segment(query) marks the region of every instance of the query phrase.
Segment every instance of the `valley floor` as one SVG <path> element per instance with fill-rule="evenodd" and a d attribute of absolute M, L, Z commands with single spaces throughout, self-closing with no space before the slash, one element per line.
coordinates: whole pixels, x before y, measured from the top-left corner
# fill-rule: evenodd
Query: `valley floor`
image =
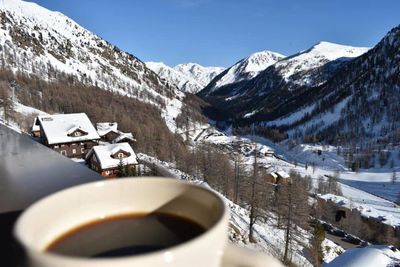
<path fill-rule="evenodd" d="M 337 155 L 335 148 L 300 144 L 289 150 L 287 144 L 276 144 L 266 139 L 255 136 L 246 136 L 240 137 L 230 135 L 229 131 L 223 133 L 216 130 L 211 125 L 199 125 L 199 127 L 190 132 L 189 136 L 193 144 L 205 142 L 213 144 L 230 153 L 238 152 L 244 156 L 244 164 L 250 168 L 253 163 L 253 152 L 255 148 L 262 154 L 257 161 L 269 171 L 284 171 L 288 173 L 293 169 L 301 174 L 310 176 L 315 187 L 320 176 L 333 175 L 334 171 L 340 170 L 340 182 L 344 197 L 348 198 L 355 203 L 368 206 L 376 210 L 379 216 L 383 216 L 390 219 L 393 223 L 400 224 L 400 209 L 394 202 L 400 189 L 400 181 L 391 182 L 392 172 L 390 168 L 383 168 L 379 170 L 362 170 L 357 173 L 349 171 L 345 166 L 343 158 Z M 233 203 L 225 198 L 227 204 L 231 210 L 231 223 L 230 238 L 232 242 L 266 252 L 281 259 L 284 242 L 284 235 L 283 230 L 277 228 L 273 213 L 268 221 L 255 223 L 255 243 L 250 242 L 247 236 L 249 229 L 248 210 Z M 159 173 L 165 176 L 169 176 L 208 186 L 176 168 L 174 164 L 160 161 L 150 156 L 138 153 L 141 162 L 155 165 Z M 293 245 L 292 260 L 297 266 L 311 266 L 307 252 L 310 236 L 305 230 L 300 237 L 296 237 Z M 327 264 L 345 250 L 336 244 L 334 238 L 329 239 L 329 234 L 323 243 L 324 260 Z M 34 113 L 45 114 L 45 113 L 17 103 L 15 110 L 20 114 L 27 115 Z M 20 132 L 18 123 L 10 122 L 8 125 Z M 316 150 L 323 150 L 319 156 Z M 397 160 L 395 167 L 400 167 Z"/>

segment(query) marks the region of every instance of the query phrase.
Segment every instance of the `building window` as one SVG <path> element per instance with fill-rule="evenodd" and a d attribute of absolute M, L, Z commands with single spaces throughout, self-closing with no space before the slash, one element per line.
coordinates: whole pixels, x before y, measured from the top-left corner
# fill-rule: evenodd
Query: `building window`
<path fill-rule="evenodd" d="M 74 136 L 77 137 L 81 136 L 81 133 L 77 131 L 77 132 L 74 133 Z"/>
<path fill-rule="evenodd" d="M 55 145 L 54 148 L 59 148 L 59 146 L 57 145 Z"/>
<path fill-rule="evenodd" d="M 124 154 L 122 153 L 118 153 L 118 158 L 123 158 L 124 156 Z"/>
<path fill-rule="evenodd" d="M 76 154 L 76 149 L 72 149 L 72 153 L 75 154 Z"/>
<path fill-rule="evenodd" d="M 62 150 L 60 151 L 61 155 L 66 156 L 67 156 L 67 154 L 66 150 Z"/>
<path fill-rule="evenodd" d="M 64 143 L 63 145 L 62 143 L 61 147 L 65 147 Z"/>
<path fill-rule="evenodd" d="M 105 172 L 106 175 L 109 175 L 110 172 L 107 170 Z"/>
<path fill-rule="evenodd" d="M 84 148 L 81 148 L 81 153 L 84 154 L 85 152 L 84 153 Z"/>

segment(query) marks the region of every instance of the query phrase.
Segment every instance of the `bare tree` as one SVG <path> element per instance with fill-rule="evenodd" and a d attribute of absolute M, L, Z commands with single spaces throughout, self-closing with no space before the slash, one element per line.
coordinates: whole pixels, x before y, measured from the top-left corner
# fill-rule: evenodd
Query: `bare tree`
<path fill-rule="evenodd" d="M 253 236 L 254 225 L 257 219 L 257 214 L 256 210 L 258 205 L 257 200 L 257 195 L 256 189 L 258 173 L 257 152 L 255 148 L 254 154 L 253 173 L 251 178 L 251 182 L 250 203 L 249 224 L 249 240 L 252 240 Z"/>
<path fill-rule="evenodd" d="M 277 192 L 277 211 L 283 222 L 283 228 L 285 232 L 285 244 L 283 260 L 284 263 L 289 263 L 289 254 L 291 247 L 292 240 L 295 234 L 298 233 L 298 227 L 308 228 L 309 213 L 308 198 L 308 193 L 306 187 L 306 183 L 302 177 L 297 173 L 291 170 L 290 175 L 290 180 L 288 183 L 279 185 Z"/>
<path fill-rule="evenodd" d="M 10 94 L 8 84 L 4 82 L 1 82 L 0 85 L 0 102 L 3 112 L 4 121 L 7 122 L 8 122 L 11 116 L 11 114 L 13 110 L 13 105 Z"/>
<path fill-rule="evenodd" d="M 395 170 L 393 170 L 391 180 L 392 184 L 396 184 L 395 183 L 397 179 L 397 174 Z"/>
<path fill-rule="evenodd" d="M 341 196 L 342 194 L 343 196 L 340 184 L 338 182 L 339 176 L 340 178 L 340 172 L 336 170 L 332 176 L 330 175 L 327 176 L 328 182 L 328 193 L 329 193 Z"/>
<path fill-rule="evenodd" d="M 312 260 L 313 266 L 318 267 L 322 266 L 323 259 L 322 244 L 322 243 L 325 238 L 325 231 L 322 225 L 318 221 L 314 227 L 314 231 L 313 231 L 311 240 L 310 249 Z"/>
<path fill-rule="evenodd" d="M 400 192 L 399 192 L 396 197 L 396 199 L 395 203 L 398 205 L 400 205 Z"/>
<path fill-rule="evenodd" d="M 244 171 L 244 167 L 242 155 L 238 153 L 235 153 L 234 158 L 234 170 L 233 197 L 233 202 L 237 204 L 239 203 L 239 196 L 241 180 L 245 175 Z"/>

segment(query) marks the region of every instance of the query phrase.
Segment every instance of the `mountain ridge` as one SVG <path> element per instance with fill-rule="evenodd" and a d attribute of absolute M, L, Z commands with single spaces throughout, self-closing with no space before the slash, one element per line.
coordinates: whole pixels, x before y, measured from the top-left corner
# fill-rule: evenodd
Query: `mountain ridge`
<path fill-rule="evenodd" d="M 369 48 L 359 48 L 347 46 L 326 42 L 321 42 L 314 45 L 308 49 L 282 59 L 271 65 L 251 79 L 242 81 L 213 90 L 211 84 L 197 94 L 211 104 L 217 109 L 219 113 L 224 114 L 223 120 L 250 120 L 259 113 L 261 117 L 263 113 L 269 114 L 267 120 L 274 119 L 280 116 L 277 111 L 281 112 L 279 106 L 301 94 L 313 87 L 322 84 L 335 74 L 338 69 L 349 60 L 366 52 Z"/>
<path fill-rule="evenodd" d="M 192 94 L 196 93 L 205 87 L 209 82 L 212 78 L 219 74 L 219 72 L 224 69 L 220 67 L 205 67 L 200 65 L 196 63 L 186 63 L 177 65 L 173 68 L 169 66 L 162 62 L 152 62 L 150 61 L 145 64 L 162 78 L 172 85 L 175 85 L 183 92 L 193 93 Z"/>
<path fill-rule="evenodd" d="M 95 34 L 82 27 L 70 18 L 59 12 L 46 9 L 34 3 L 20 1 L 2 0 L 0 4 L 1 20 L 0 38 L 1 58 L 2 66 L 15 71 L 20 71 L 41 77 L 46 80 L 57 79 L 57 75 L 70 76 L 80 82 L 127 95 L 158 106 L 164 106 L 169 100 L 180 99 L 184 96 L 176 87 L 169 85 L 163 81 L 140 60 L 136 57 L 119 49 Z"/>

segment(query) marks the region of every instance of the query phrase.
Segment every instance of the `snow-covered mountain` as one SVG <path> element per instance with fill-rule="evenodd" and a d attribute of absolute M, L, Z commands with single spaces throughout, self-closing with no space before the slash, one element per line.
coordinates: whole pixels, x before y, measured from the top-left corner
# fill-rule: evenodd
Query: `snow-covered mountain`
<path fill-rule="evenodd" d="M 106 90 L 110 90 L 137 98 L 143 101 L 160 106 L 168 105 L 169 101 L 182 98 L 182 93 L 174 86 L 168 84 L 147 67 L 144 63 L 134 56 L 123 51 L 82 27 L 66 16 L 58 12 L 50 11 L 36 4 L 17 0 L 1 0 L 0 5 L 0 17 L 1 21 L 0 36 L 0 58 L 2 66 L 11 70 L 33 75 L 45 80 L 58 80 L 63 77 L 70 77 L 78 82 L 99 87 Z"/>
<path fill-rule="evenodd" d="M 309 86 L 314 86 L 325 81 L 324 73 L 317 73 L 312 70 L 316 70 L 330 62 L 334 62 L 331 67 L 335 67 L 334 65 L 339 64 L 344 61 L 357 57 L 367 52 L 369 48 L 348 46 L 322 41 L 313 46 L 309 49 L 289 57 L 275 64 L 274 68 L 278 70 L 278 74 L 287 82 L 291 82 L 298 86 L 306 85 Z"/>
<path fill-rule="evenodd" d="M 255 125 L 264 134 L 279 130 L 282 135 L 308 142 L 325 142 L 345 145 L 356 143 L 363 147 L 379 144 L 396 144 L 400 142 L 400 136 L 398 132 L 400 125 L 399 107 L 400 99 L 400 25 L 393 29 L 372 49 L 351 47 L 324 42 L 319 43 L 307 50 L 286 58 L 269 67 L 250 80 L 219 88 L 215 91 L 204 92 L 206 88 L 198 94 L 214 105 L 215 113 L 224 116 L 222 120 L 231 120 L 236 126 Z"/>
<path fill-rule="evenodd" d="M 175 66 L 174 69 L 178 71 L 188 77 L 190 77 L 198 82 L 202 87 L 203 88 L 213 79 L 225 69 L 226 68 L 220 67 L 206 66 L 202 66 L 198 64 L 194 63 L 183 63 L 185 64 L 180 64 Z"/>
<path fill-rule="evenodd" d="M 192 63 L 180 64 L 172 68 L 161 62 L 146 62 L 147 67 L 151 69 L 166 81 L 172 85 L 176 85 L 182 92 L 196 93 L 203 89 L 214 77 L 224 70 L 223 68 L 219 67 L 204 67 L 198 64 Z"/>
<path fill-rule="evenodd" d="M 293 112 L 275 120 L 266 123 L 270 126 L 278 126 L 295 136 L 300 134 L 312 136 L 317 134 L 320 139 L 332 142 L 340 142 L 353 141 L 359 143 L 392 143 L 397 144 L 400 140 L 398 132 L 400 125 L 399 107 L 400 95 L 400 25 L 393 29 L 372 49 L 366 53 L 342 66 L 330 80 L 320 86 L 314 87 L 312 96 Z"/>
<path fill-rule="evenodd" d="M 259 73 L 264 70 L 271 65 L 284 58 L 285 56 L 281 55 L 281 54 L 265 50 L 258 52 L 252 54 L 236 63 L 232 66 L 224 71 L 213 80 L 211 82 L 204 91 L 212 92 L 224 86 L 242 81 L 243 80 L 248 80 L 254 77 Z"/>
<path fill-rule="evenodd" d="M 293 105 L 285 109 L 281 108 L 284 103 L 292 101 L 299 95 L 306 93 L 309 89 L 322 84 L 328 80 L 348 61 L 355 58 L 368 51 L 368 48 L 361 48 L 341 45 L 325 42 L 320 42 L 309 49 L 298 53 L 280 60 L 260 72 L 251 79 L 243 80 L 238 82 L 216 87 L 218 77 L 213 81 L 203 90 L 198 94 L 203 98 L 215 106 L 220 114 L 224 114 L 225 119 L 241 120 L 242 119 L 256 121 L 274 119 L 292 111 Z M 300 99 L 295 100 L 300 102 Z"/>

